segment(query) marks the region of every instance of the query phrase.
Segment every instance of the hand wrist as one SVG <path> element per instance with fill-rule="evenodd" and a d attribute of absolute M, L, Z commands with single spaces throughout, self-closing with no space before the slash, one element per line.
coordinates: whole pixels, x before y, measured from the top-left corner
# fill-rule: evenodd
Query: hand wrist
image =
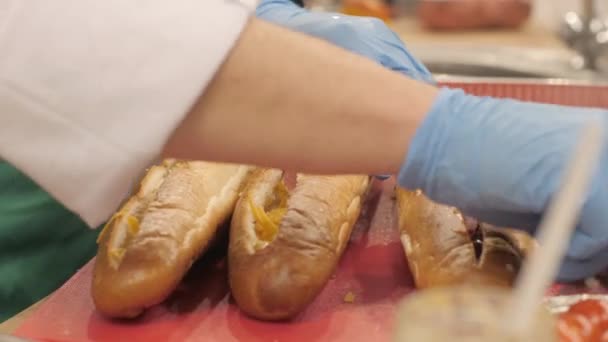
<path fill-rule="evenodd" d="M 410 189 L 421 189 L 430 197 L 436 200 L 440 200 L 444 203 L 453 204 L 458 193 L 467 189 L 460 189 L 457 184 L 443 184 L 446 179 L 440 180 L 438 173 L 442 172 L 440 163 L 446 153 L 451 153 L 449 143 L 450 137 L 462 122 L 458 110 L 465 95 L 461 90 L 441 88 L 424 120 L 417 130 L 408 150 L 406 159 L 398 173 L 398 181 L 401 186 Z M 454 172 L 465 172 L 469 170 L 468 158 L 463 154 L 463 158 L 455 158 L 451 159 L 460 162 L 459 170 Z"/>

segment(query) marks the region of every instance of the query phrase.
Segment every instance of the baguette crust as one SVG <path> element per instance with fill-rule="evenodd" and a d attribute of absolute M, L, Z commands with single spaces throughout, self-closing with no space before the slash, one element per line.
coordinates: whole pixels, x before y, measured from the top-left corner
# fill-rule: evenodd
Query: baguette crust
<path fill-rule="evenodd" d="M 137 191 L 110 220 L 100 235 L 98 252 L 93 275 L 92 296 L 98 311 L 107 316 L 115 318 L 131 318 L 140 314 L 144 309 L 162 302 L 176 287 L 192 264 L 206 249 L 216 234 L 218 227 L 229 218 L 247 177 L 253 169 L 248 166 L 191 161 L 166 160 L 160 165 L 152 167 L 144 177 Z"/>
<path fill-rule="evenodd" d="M 298 175 L 295 188 L 288 198 L 286 211 L 280 222 L 278 232 L 272 241 L 261 245 L 255 232 L 255 221 L 248 198 L 257 206 L 264 206 L 276 184 L 282 180 L 282 171 L 264 168 L 253 175 L 234 212 L 231 228 L 229 250 L 229 280 L 233 297 L 244 312 L 256 318 L 266 320 L 279 320 L 291 318 L 301 312 L 320 292 L 331 276 L 347 244 L 352 228 L 358 217 L 371 179 L 367 176 L 348 175 L 342 176 L 324 176 Z"/>
<path fill-rule="evenodd" d="M 434 203 L 419 191 L 413 191 L 397 188 L 396 193 L 398 208 L 400 233 L 406 256 L 417 287 L 422 288 L 463 284 L 486 285 L 508 287 L 513 285 L 524 257 L 534 245 L 533 240 L 522 232 L 499 228 L 484 224 L 478 226 L 481 244 L 477 248 L 469 233 L 463 215 L 455 208 Z"/>

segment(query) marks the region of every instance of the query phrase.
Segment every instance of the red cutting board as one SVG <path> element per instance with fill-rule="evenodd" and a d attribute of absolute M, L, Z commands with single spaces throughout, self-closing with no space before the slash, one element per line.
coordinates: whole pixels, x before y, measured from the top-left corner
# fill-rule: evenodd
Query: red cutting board
<path fill-rule="evenodd" d="M 453 80 L 445 82 L 440 82 L 440 85 L 452 88 L 459 88 L 471 94 L 481 96 L 489 96 L 501 98 L 510 98 L 525 101 L 530 101 L 570 106 L 574 106 L 608 108 L 608 84 L 599 84 L 595 85 L 582 82 L 559 80 L 533 82 L 516 79 L 508 80 L 497 82 L 462 80 Z"/>
<path fill-rule="evenodd" d="M 355 228 L 349 245 L 334 276 L 312 305 L 294 321 L 280 323 L 266 323 L 253 320 L 242 315 L 231 300 L 226 280 L 225 249 L 221 244 L 194 267 L 183 284 L 167 302 L 148 311 L 143 317 L 133 322 L 109 321 L 96 314 L 89 294 L 91 278 L 92 262 L 88 264 L 35 311 L 15 333 L 19 336 L 38 340 L 55 341 L 270 341 L 336 341 L 386 341 L 391 338 L 394 312 L 398 301 L 413 289 L 413 284 L 398 237 L 392 196 L 393 180 L 382 183 L 376 183 L 361 218 Z M 598 86 L 557 84 L 448 82 L 442 85 L 461 88 L 473 94 L 568 105 L 601 107 L 608 108 L 608 86 Z M 555 286 L 550 293 L 580 293 L 582 288 L 569 286 Z M 343 299 L 348 292 L 355 293 L 355 303 L 345 303 Z"/>
<path fill-rule="evenodd" d="M 226 280 L 225 250 L 221 246 L 195 265 L 182 285 L 167 302 L 150 310 L 141 318 L 133 322 L 111 321 L 103 318 L 96 313 L 89 293 L 91 280 L 92 262 L 88 264 L 35 311 L 16 332 L 18 336 L 40 340 L 63 341 L 293 341 L 385 341 L 391 338 L 393 315 L 397 301 L 414 288 L 401 245 L 398 239 L 392 193 L 393 181 L 375 183 L 362 215 L 353 232 L 350 243 L 334 276 L 312 305 L 294 321 L 280 323 L 265 323 L 248 318 L 242 314 L 231 300 Z M 351 291 L 355 296 L 355 303 L 344 303 L 344 296 Z"/>

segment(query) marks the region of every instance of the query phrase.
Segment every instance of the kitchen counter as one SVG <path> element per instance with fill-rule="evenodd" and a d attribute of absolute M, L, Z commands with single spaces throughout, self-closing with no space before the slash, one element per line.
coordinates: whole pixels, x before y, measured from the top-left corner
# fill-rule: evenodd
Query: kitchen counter
<path fill-rule="evenodd" d="M 518 30 L 485 30 L 465 32 L 437 32 L 425 30 L 413 19 L 403 18 L 405 19 L 398 19 L 389 25 L 402 39 L 406 44 L 431 43 L 444 43 L 455 44 L 460 43 L 485 45 L 486 44 L 528 47 L 562 49 L 566 50 L 568 48 L 559 39 L 556 34 L 536 23 L 530 22 Z"/>

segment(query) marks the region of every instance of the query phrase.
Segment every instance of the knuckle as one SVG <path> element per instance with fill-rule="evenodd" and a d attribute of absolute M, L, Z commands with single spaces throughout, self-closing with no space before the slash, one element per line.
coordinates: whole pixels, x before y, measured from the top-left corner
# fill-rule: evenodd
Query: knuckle
<path fill-rule="evenodd" d="M 335 31 L 340 33 L 341 36 L 346 37 L 351 37 L 356 36 L 360 34 L 359 30 L 359 26 L 356 21 L 350 20 L 338 20 L 334 28 Z"/>

